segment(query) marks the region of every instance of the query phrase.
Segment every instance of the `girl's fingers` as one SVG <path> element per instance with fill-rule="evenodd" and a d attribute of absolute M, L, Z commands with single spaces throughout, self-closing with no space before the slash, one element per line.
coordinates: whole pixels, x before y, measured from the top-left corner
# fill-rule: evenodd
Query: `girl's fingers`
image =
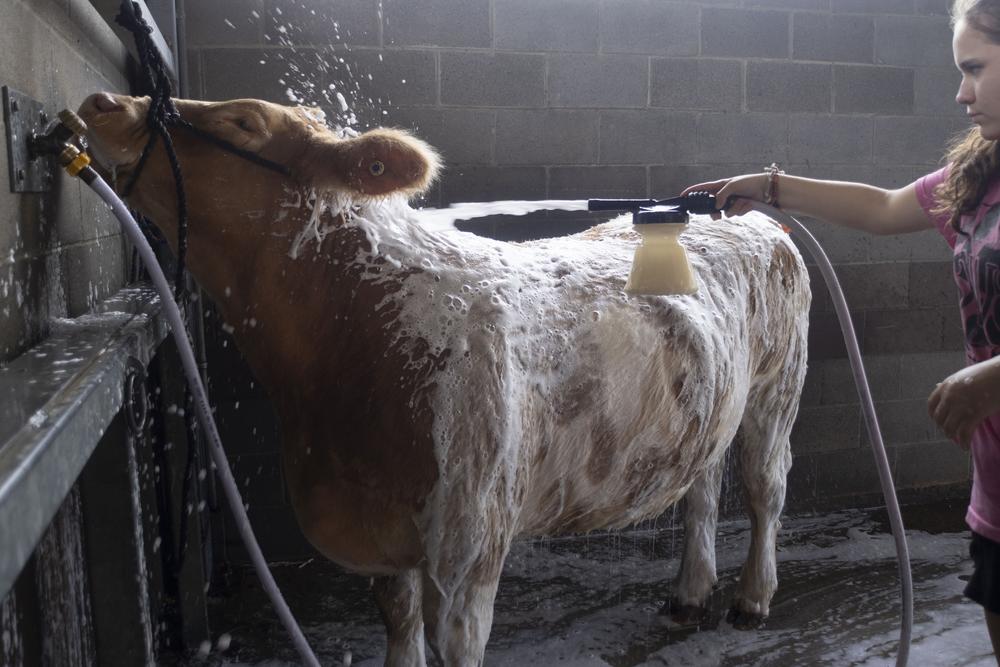
<path fill-rule="evenodd" d="M 706 191 L 715 194 L 726 185 L 729 181 L 727 179 L 723 180 L 701 183 L 690 186 L 684 189 L 680 194 L 680 196 L 685 196 L 691 192 Z"/>

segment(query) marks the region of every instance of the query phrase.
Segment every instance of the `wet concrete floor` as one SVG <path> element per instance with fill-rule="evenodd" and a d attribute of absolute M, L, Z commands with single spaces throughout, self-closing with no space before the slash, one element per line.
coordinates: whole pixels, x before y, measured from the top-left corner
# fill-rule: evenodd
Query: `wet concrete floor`
<path fill-rule="evenodd" d="M 575 667 L 693 665 L 838 665 L 894 665 L 899 633 L 900 595 L 894 545 L 883 510 L 851 510 L 813 516 L 785 517 L 779 538 L 778 567 L 779 585 L 766 626 L 758 630 L 736 630 L 724 620 L 748 543 L 748 521 L 722 521 L 717 544 L 720 583 L 712 598 L 710 619 L 700 627 L 679 627 L 657 613 L 669 593 L 678 568 L 681 543 L 680 528 L 670 527 L 608 534 L 519 542 L 507 560 L 496 603 L 493 629 L 486 655 L 486 665 L 566 665 Z M 915 587 L 915 623 L 909 665 L 995 665 L 980 608 L 961 596 L 971 566 L 968 557 L 968 531 L 963 522 L 964 504 L 955 501 L 904 507 Z M 303 563 L 275 565 L 273 572 L 323 665 L 382 665 L 385 647 L 383 630 L 365 578 L 350 575 L 317 558 Z M 213 630 L 231 640 L 228 649 L 194 660 L 191 664 L 282 666 L 297 664 L 296 655 L 252 572 L 245 572 L 235 595 L 212 606 Z"/>

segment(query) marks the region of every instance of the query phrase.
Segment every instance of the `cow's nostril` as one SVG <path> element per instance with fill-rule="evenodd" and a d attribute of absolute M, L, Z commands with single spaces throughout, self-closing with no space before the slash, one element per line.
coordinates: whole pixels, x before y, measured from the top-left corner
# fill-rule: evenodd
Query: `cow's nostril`
<path fill-rule="evenodd" d="M 124 107 L 120 103 L 108 93 L 99 93 L 94 96 L 93 102 L 96 109 L 101 112 L 110 112 L 119 110 Z"/>

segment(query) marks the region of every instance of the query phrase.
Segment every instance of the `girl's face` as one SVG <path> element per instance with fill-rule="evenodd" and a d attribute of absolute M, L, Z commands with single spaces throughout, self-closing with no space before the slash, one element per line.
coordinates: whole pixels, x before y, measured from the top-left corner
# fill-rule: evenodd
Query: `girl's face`
<path fill-rule="evenodd" d="M 1000 45 L 990 41 L 986 34 L 961 19 L 955 26 L 953 38 L 953 52 L 955 63 L 962 74 L 962 78 L 956 101 L 966 107 L 966 111 L 972 122 L 979 126 L 981 135 L 985 140 L 1000 140 Z"/>

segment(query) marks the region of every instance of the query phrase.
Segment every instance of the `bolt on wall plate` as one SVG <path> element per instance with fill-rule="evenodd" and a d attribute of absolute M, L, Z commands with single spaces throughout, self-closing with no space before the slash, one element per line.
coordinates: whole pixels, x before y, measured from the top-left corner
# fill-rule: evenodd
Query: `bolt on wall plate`
<path fill-rule="evenodd" d="M 50 120 L 43 104 L 8 86 L 2 86 L 2 100 L 5 126 L 10 189 L 13 193 L 36 192 L 44 192 L 50 190 L 54 179 L 52 160 L 45 156 L 34 157 L 29 146 L 34 135 L 43 133 Z"/>

